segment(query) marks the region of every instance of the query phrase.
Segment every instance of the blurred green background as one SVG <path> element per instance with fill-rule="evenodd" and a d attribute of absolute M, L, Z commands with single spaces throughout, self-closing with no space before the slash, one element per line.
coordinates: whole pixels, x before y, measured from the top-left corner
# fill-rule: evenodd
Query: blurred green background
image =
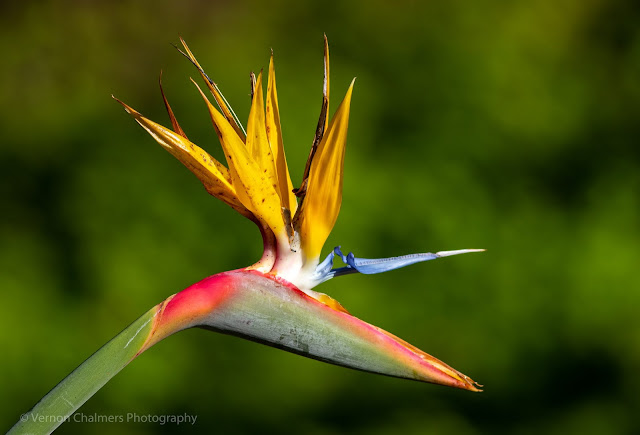
<path fill-rule="evenodd" d="M 295 185 L 299 183 L 320 108 L 322 77 L 322 33 L 330 39 L 333 110 L 356 75 L 347 153 L 342 211 L 325 251 L 338 244 L 364 258 L 463 248 L 488 248 L 488 252 L 435 261 L 376 276 L 350 276 L 328 282 L 319 289 L 335 297 L 355 315 L 395 333 L 486 385 L 485 392 L 478 394 L 362 373 L 325 364 L 234 338 L 192 329 L 162 342 L 118 375 L 80 410 L 85 414 L 197 414 L 196 426 L 145 424 L 64 424 L 58 433 L 262 433 L 605 434 L 640 433 L 640 273 L 640 5 L 632 0 L 391 2 L 307 1 L 276 0 L 269 2 L 196 1 L 178 2 L 24 2 L 1 6 L 0 131 L 0 186 L 3 206 L 0 221 L 0 347 L 1 429 L 7 429 L 44 394 L 90 354 L 155 303 L 210 274 L 250 264 L 260 256 L 260 236 L 251 223 L 205 193 L 195 177 L 164 151 L 110 98 L 111 92 L 152 119 L 168 124 L 156 82 L 161 68 L 168 98 L 190 138 L 217 157 L 223 157 L 203 103 L 188 79 L 196 70 L 169 45 L 183 36 L 244 121 L 249 114 L 248 73 L 268 67 L 269 49 L 274 48 L 285 146 Z"/>

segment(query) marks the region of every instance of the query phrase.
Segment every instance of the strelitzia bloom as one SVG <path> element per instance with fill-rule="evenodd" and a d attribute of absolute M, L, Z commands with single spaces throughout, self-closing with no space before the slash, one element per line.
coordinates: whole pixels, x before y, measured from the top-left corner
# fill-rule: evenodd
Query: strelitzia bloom
<path fill-rule="evenodd" d="M 478 391 L 480 386 L 467 376 L 393 335 L 353 316 L 334 299 L 313 289 L 324 281 L 351 273 L 374 274 L 433 259 L 481 250 L 470 249 L 416 254 L 380 259 L 366 259 L 344 254 L 338 246 L 321 261 L 321 251 L 337 219 L 342 199 L 343 167 L 353 83 L 329 121 L 330 94 L 328 45 L 325 37 L 323 98 L 320 117 L 300 187 L 294 189 L 285 157 L 279 111 L 273 55 L 270 60 L 265 99 L 263 74 L 252 75 L 251 86 L 252 101 L 246 131 L 215 83 L 207 76 L 184 41 L 182 53 L 195 65 L 215 101 L 217 108 L 195 82 L 207 108 L 226 157 L 226 166 L 191 142 L 179 124 L 161 88 L 162 95 L 172 126 L 167 128 L 146 118 L 129 106 L 119 101 L 130 115 L 161 145 L 197 176 L 207 191 L 256 224 L 262 235 L 264 251 L 259 261 L 248 267 L 211 276 L 166 299 L 144 315 L 92 356 L 48 394 L 28 415 L 69 415 L 128 363 L 155 343 L 178 331 L 193 327 L 200 327 L 238 336 L 326 362 L 370 372 Z M 343 267 L 333 267 L 336 257 L 343 263 Z"/>

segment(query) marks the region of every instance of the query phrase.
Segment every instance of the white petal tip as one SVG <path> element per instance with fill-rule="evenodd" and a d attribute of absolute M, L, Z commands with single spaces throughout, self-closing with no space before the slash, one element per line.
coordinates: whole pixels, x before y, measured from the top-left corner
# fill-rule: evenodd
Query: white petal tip
<path fill-rule="evenodd" d="M 462 254 L 477 252 L 482 252 L 487 251 L 484 249 L 461 249 L 463 250 L 442 251 L 435 253 L 439 257 L 444 257 Z"/>

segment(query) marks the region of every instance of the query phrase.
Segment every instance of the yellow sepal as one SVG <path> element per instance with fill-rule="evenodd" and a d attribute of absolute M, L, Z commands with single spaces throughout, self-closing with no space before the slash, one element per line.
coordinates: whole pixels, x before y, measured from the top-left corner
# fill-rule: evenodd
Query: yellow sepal
<path fill-rule="evenodd" d="M 346 144 L 349 116 L 350 104 L 355 78 L 350 86 L 344 99 L 333 116 L 316 152 L 310 167 L 309 176 L 305 197 L 294 223 L 299 229 L 301 236 L 301 245 L 306 258 L 314 260 L 318 258 L 322 248 L 336 221 L 340 210 L 342 194 L 344 153 Z"/>
<path fill-rule="evenodd" d="M 113 97 L 117 101 L 121 104 L 130 115 L 161 145 L 197 176 L 209 193 L 228 204 L 245 216 L 252 217 L 251 213 L 241 202 L 231 181 L 232 177 L 226 167 L 212 157 L 205 151 L 182 136 L 146 118 L 125 103 Z"/>
<path fill-rule="evenodd" d="M 245 135 L 241 127 L 237 121 L 231 108 L 215 83 L 207 76 L 184 40 L 181 37 L 180 40 L 186 52 L 186 55 L 198 70 L 202 78 L 213 95 L 218 105 L 221 109 L 225 117 L 240 138 L 244 141 L 245 139 Z"/>
<path fill-rule="evenodd" d="M 273 55 L 270 60 L 267 89 L 266 106 L 266 129 L 267 137 L 273 153 L 276 166 L 279 193 L 281 198 L 282 207 L 290 211 L 290 216 L 294 215 L 297 209 L 297 202 L 295 194 L 293 192 L 293 185 L 291 181 L 284 150 L 279 111 Z"/>
<path fill-rule="evenodd" d="M 276 192 L 279 194 L 278 181 L 272 148 L 267 137 L 262 82 L 262 72 L 257 77 L 253 94 L 253 98 L 247 125 L 246 149 L 253 160 L 261 171 L 260 179 L 264 178 L 264 182 L 271 184 Z"/>
<path fill-rule="evenodd" d="M 249 152 L 248 148 L 225 117 L 214 107 L 199 87 L 194 80 L 194 82 L 206 104 L 226 157 L 233 186 L 240 202 L 271 229 L 276 236 L 283 234 L 284 227 L 280 205 L 280 199 L 275 187 L 266 174 L 264 169 L 260 168 Z"/>
<path fill-rule="evenodd" d="M 350 314 L 338 301 L 327 295 L 323 293 L 314 292 L 313 296 L 317 300 L 337 311 L 343 312 L 345 313 Z"/>

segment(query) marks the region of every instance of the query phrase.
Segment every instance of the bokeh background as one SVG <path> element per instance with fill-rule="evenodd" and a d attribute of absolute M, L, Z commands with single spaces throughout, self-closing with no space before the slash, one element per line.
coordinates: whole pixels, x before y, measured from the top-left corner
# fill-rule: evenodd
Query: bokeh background
<path fill-rule="evenodd" d="M 341 301 L 352 313 L 406 339 L 486 385 L 485 393 L 477 394 L 352 371 L 203 330 L 186 331 L 159 344 L 117 376 L 80 410 L 85 414 L 197 414 L 196 426 L 145 424 L 64 424 L 59 434 L 244 433 L 621 434 L 640 433 L 640 143 L 640 7 L 638 2 L 617 0 L 395 2 L 377 1 L 273 1 L 100 2 L 70 1 L 4 3 L 0 13 L 0 189 L 3 207 L 0 216 L 0 397 L 4 430 L 86 357 L 155 303 L 210 274 L 250 264 L 260 256 L 260 237 L 253 225 L 207 194 L 193 176 L 158 145 L 109 97 L 115 94 L 152 119 L 168 124 L 156 82 L 162 68 L 166 93 L 190 138 L 219 158 L 223 158 L 203 103 L 188 78 L 198 74 L 170 45 L 183 36 L 244 121 L 249 114 L 248 73 L 268 67 L 269 49 L 274 48 L 286 151 L 295 185 L 299 183 L 320 108 L 322 76 L 322 33 L 327 32 L 331 46 L 333 110 L 353 77 L 358 77 L 353 101 L 341 215 L 325 251 L 338 244 L 364 258 L 463 248 L 488 248 L 488 252 L 431 262 L 377 276 L 349 276 L 323 284 L 322 290 Z"/>

